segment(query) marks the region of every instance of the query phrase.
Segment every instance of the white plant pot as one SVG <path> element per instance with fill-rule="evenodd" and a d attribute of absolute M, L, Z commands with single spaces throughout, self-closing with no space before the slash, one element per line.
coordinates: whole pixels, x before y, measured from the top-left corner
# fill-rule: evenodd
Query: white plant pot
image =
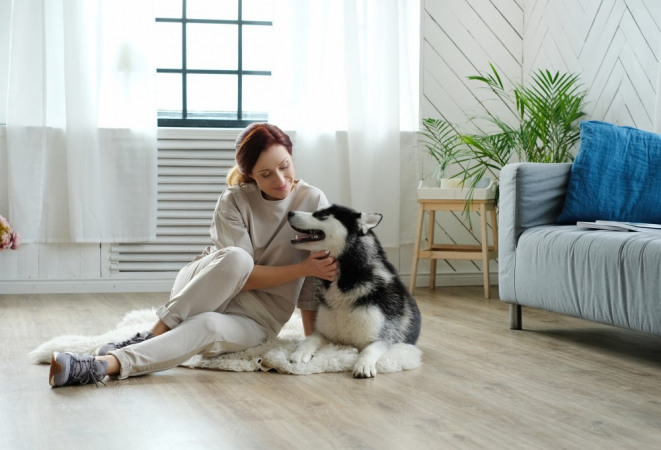
<path fill-rule="evenodd" d="M 450 179 L 441 179 L 441 187 L 431 187 L 423 180 L 420 181 L 417 191 L 419 199 L 445 199 L 466 200 L 469 192 L 469 188 L 455 187 L 447 187 L 460 185 L 460 180 Z M 473 192 L 473 200 L 489 200 L 495 198 L 496 189 L 498 184 L 496 180 L 490 180 L 485 188 L 476 188 Z"/>

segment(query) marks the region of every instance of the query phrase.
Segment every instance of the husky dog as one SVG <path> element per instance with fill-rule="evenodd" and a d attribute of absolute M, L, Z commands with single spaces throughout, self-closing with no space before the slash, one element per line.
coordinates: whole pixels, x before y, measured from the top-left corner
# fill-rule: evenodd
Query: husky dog
<path fill-rule="evenodd" d="M 311 251 L 328 250 L 338 263 L 339 271 L 337 278 L 332 282 L 321 280 L 319 299 L 321 303 L 316 320 L 316 331 L 302 342 L 291 356 L 291 361 L 296 363 L 309 361 L 318 348 L 330 342 L 358 347 L 360 354 L 353 370 L 354 378 L 368 378 L 376 375 L 376 362 L 393 344 L 400 343 L 415 344 L 419 336 L 421 324 L 420 312 L 415 301 L 398 277 L 395 268 L 389 263 L 381 246 L 372 230 L 382 219 L 382 215 L 361 213 L 342 206 L 332 205 L 312 213 L 296 211 L 288 213 L 290 226 L 299 233 L 291 242 L 294 247 Z"/>

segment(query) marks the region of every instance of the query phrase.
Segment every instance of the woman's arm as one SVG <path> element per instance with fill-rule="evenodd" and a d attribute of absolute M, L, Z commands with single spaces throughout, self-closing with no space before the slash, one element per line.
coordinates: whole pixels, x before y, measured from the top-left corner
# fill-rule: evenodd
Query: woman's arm
<path fill-rule="evenodd" d="M 246 283 L 241 291 L 247 291 L 272 287 L 292 281 L 306 276 L 300 264 L 284 266 L 275 266 L 255 265 Z"/>
<path fill-rule="evenodd" d="M 242 291 L 247 291 L 267 288 L 279 285 L 302 278 L 312 276 L 326 280 L 333 281 L 337 274 L 337 261 L 332 257 L 328 257 L 328 253 L 324 251 L 320 251 L 311 254 L 306 260 L 298 264 L 283 266 L 273 266 L 255 265 Z"/>

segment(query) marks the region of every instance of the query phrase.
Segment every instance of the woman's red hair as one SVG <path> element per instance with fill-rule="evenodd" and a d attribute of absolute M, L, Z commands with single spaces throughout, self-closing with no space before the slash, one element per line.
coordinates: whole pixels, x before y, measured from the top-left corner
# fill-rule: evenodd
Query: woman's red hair
<path fill-rule="evenodd" d="M 290 155 L 292 154 L 292 143 L 288 135 L 281 130 L 277 126 L 267 123 L 252 123 L 241 132 L 237 138 L 236 143 L 236 166 L 227 174 L 227 185 L 230 186 L 237 184 L 254 182 L 250 176 L 259 157 L 263 151 L 275 145 L 281 145 L 285 147 Z"/>

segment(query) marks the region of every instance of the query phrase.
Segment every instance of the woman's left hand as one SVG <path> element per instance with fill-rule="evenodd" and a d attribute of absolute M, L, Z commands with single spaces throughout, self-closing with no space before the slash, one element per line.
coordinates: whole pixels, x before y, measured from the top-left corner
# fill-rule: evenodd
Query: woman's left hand
<path fill-rule="evenodd" d="M 303 263 L 308 276 L 312 276 L 329 281 L 334 281 L 337 276 L 339 267 L 336 259 L 328 254 L 326 251 L 318 251 L 310 254 Z"/>

